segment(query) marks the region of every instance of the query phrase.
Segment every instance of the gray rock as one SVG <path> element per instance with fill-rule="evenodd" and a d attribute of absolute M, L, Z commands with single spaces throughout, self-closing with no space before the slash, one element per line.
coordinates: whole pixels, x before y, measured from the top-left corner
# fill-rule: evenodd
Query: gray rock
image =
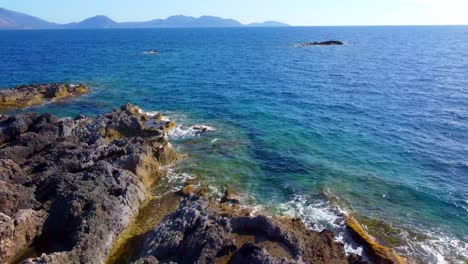
<path fill-rule="evenodd" d="M 303 43 L 298 45 L 299 47 L 314 46 L 323 46 L 340 45 L 344 45 L 344 43 L 340 41 L 332 40 L 328 40 L 330 41 L 316 42 L 311 42 Z"/>
<path fill-rule="evenodd" d="M 0 259 L 5 260 L 12 259 L 16 254 L 20 253 L 22 249 L 28 246 L 36 236 L 40 234 L 42 226 L 46 217 L 46 213 L 43 211 L 37 211 L 30 209 L 25 210 L 19 210 L 13 218 L 0 212 Z"/>
<path fill-rule="evenodd" d="M 269 255 L 265 249 L 251 243 L 246 243 L 238 250 L 235 253 L 230 260 L 229 264 L 295 264 L 299 262 L 293 261 L 282 258 L 276 258 Z"/>
<path fill-rule="evenodd" d="M 25 263 L 102 263 L 109 253 L 115 240 L 135 216 L 143 203 L 149 196 L 149 186 L 160 178 L 160 166 L 176 160 L 177 156 L 168 142 L 161 138 L 162 132 L 145 127 L 141 120 L 145 119 L 138 107 L 128 104 L 119 109 L 92 119 L 82 116 L 72 119 L 59 119 L 49 114 L 26 114 L 0 117 L 0 189 L 0 212 L 2 216 L 2 230 L 8 230 L 0 234 L 0 241 L 10 241 L 0 255 L 0 262 L 9 262 L 19 252 L 32 244 L 40 257 L 26 260 Z M 28 232 L 28 239 L 19 239 L 14 230 L 11 225 L 13 219 L 19 218 L 24 211 L 33 212 L 41 212 L 41 218 L 28 225 L 37 227 L 38 232 Z M 16 239 L 25 243 L 14 243 Z"/>
<path fill-rule="evenodd" d="M 235 205 L 230 206 L 225 203 L 219 203 L 211 201 L 207 198 L 191 195 L 182 201 L 178 210 L 166 218 L 150 232 L 146 236 L 139 257 L 143 260 L 151 256 L 163 263 L 173 262 L 178 263 L 215 263 L 219 261 L 226 263 L 270 263 L 274 264 L 293 263 L 352 263 L 345 254 L 343 245 L 334 241 L 332 233 L 328 231 L 320 232 L 309 231 L 301 220 L 277 217 L 268 217 L 264 215 L 254 216 L 243 216 L 245 212 Z M 362 260 L 357 257 L 353 261 Z"/>
<path fill-rule="evenodd" d="M 206 201 L 202 199 L 195 198 L 194 200 L 190 199 L 185 199 L 180 207 L 175 213 L 168 217 L 149 234 L 145 241 L 142 254 L 144 256 L 154 256 L 160 261 L 165 263 L 171 261 L 178 263 L 214 263 L 217 258 L 225 252 L 229 252 L 229 248 L 235 247 L 233 239 L 229 237 L 231 230 L 229 223 L 229 219 L 221 217 L 217 217 L 208 213 Z"/>

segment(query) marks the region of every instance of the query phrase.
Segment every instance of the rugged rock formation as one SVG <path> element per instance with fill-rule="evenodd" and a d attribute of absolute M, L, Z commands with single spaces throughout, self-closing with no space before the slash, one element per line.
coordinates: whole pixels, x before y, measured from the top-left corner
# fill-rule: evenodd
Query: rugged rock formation
<path fill-rule="evenodd" d="M 380 263 L 384 264 L 391 263 L 406 264 L 406 259 L 398 255 L 395 251 L 391 249 L 381 245 L 374 241 L 374 240 L 363 228 L 355 219 L 355 218 L 351 216 L 346 220 L 346 225 L 355 239 L 356 240 L 365 246 L 366 253 L 371 259 L 375 263 Z"/>
<path fill-rule="evenodd" d="M 133 263 L 166 263 L 170 262 L 179 263 L 358 263 L 362 261 L 360 257 L 353 255 L 349 257 L 345 255 L 343 245 L 334 241 L 333 235 L 330 231 L 316 232 L 308 230 L 301 220 L 277 217 L 267 217 L 263 215 L 251 216 L 249 210 L 243 210 L 234 203 L 218 203 L 197 195 L 190 195 L 182 201 L 178 210 L 167 217 L 153 231 L 148 233 L 138 259 Z"/>
<path fill-rule="evenodd" d="M 40 85 L 29 85 L 21 86 L 11 89 L 0 89 L 0 110 L 22 108 L 35 105 L 39 105 L 45 103 L 79 96 L 88 92 L 89 89 L 83 85 L 51 84 L 42 84 Z"/>
<path fill-rule="evenodd" d="M 159 116 L 148 116 L 136 106 L 128 104 L 119 109 L 92 119 L 84 116 L 62 119 L 46 114 L 29 113 L 12 116 L 0 116 L 0 263 L 20 262 L 27 263 L 113 263 L 125 253 L 125 259 L 137 263 L 324 263 L 366 263 L 361 257 L 353 254 L 346 256 L 343 245 L 335 241 L 331 231 L 316 232 L 307 229 L 302 220 L 282 217 L 269 217 L 241 207 L 241 197 L 228 189 L 220 201 L 209 200 L 206 187 L 191 182 L 176 194 L 166 194 L 163 200 L 152 199 L 151 191 L 162 175 L 161 167 L 177 160 L 178 156 L 167 140 L 167 134 L 176 124 Z M 367 253 L 375 263 L 405 263 L 402 259 L 390 249 L 380 246 L 371 239 L 358 223 L 349 219 L 347 225 L 366 248 Z M 130 249 L 126 246 L 131 238 L 136 246 Z"/>
<path fill-rule="evenodd" d="M 160 167 L 176 160 L 177 156 L 163 136 L 166 132 L 161 129 L 146 128 L 143 121 L 153 118 L 142 114 L 137 106 L 125 105 L 121 109 L 99 116 L 95 120 L 82 116 L 72 119 L 59 119 L 49 114 L 40 115 L 32 113 L 13 116 L 0 116 L 0 263 L 7 263 L 33 243 L 37 258 L 28 259 L 27 263 L 102 263 L 111 249 L 115 239 L 126 227 L 136 214 L 142 204 L 149 196 L 149 188 L 157 181 L 161 174 Z"/>
<path fill-rule="evenodd" d="M 316 42 L 309 42 L 296 45 L 300 47 L 313 46 L 322 46 L 339 45 L 344 45 L 344 43 L 340 41 L 332 40 L 328 40 L 330 41 Z"/>
<path fill-rule="evenodd" d="M 22 249 L 26 249 L 32 242 L 35 237 L 39 236 L 46 217 L 46 212 L 42 210 L 23 209 L 14 214 L 14 218 L 0 212 L 0 260 L 7 261 L 13 259 L 15 255 L 19 253 Z"/>

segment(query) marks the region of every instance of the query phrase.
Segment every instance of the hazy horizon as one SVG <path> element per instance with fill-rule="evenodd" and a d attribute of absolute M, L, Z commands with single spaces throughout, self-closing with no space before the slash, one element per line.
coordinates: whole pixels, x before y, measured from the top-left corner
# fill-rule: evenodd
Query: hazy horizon
<path fill-rule="evenodd" d="M 0 7 L 38 17 L 51 22 L 62 24 L 81 21 L 87 18 L 99 15 L 107 16 L 117 22 L 134 22 L 168 18 L 169 16 L 180 15 L 198 17 L 206 15 L 234 19 L 246 24 L 255 22 L 272 21 L 277 21 L 289 24 L 293 26 L 360 26 L 383 25 L 464 25 L 468 24 L 468 16 L 464 13 L 468 8 L 468 1 L 460 0 L 358 0 L 341 4 L 338 0 L 332 0 L 327 2 L 317 1 L 297 0 L 294 5 L 285 1 L 268 2 L 263 0 L 246 1 L 248 0 L 218 2 L 211 0 L 200 3 L 194 0 L 176 1 L 169 3 L 160 3 L 148 0 L 136 0 L 131 3 L 124 0 L 111 1 L 103 0 L 97 3 L 90 0 L 72 0 L 64 2 L 56 0 L 38 0 L 33 3 L 27 0 L 0 0 Z"/>

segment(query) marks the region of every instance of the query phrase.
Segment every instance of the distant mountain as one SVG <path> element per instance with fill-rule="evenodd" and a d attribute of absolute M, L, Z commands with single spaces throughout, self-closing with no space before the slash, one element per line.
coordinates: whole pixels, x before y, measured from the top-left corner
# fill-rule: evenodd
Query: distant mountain
<path fill-rule="evenodd" d="M 281 22 L 271 21 L 265 21 L 267 22 L 256 23 L 252 23 L 245 26 L 252 27 L 287 27 L 290 25 Z"/>
<path fill-rule="evenodd" d="M 217 17 L 209 16 L 203 16 L 199 18 L 194 18 L 196 17 L 177 15 L 179 16 L 172 16 L 165 19 L 157 19 L 149 21 L 143 22 L 128 22 L 120 23 L 115 27 L 122 28 L 179 28 L 183 27 L 187 28 L 200 27 L 241 27 L 244 25 L 239 22 L 235 20 L 229 19 L 225 19 Z"/>
<path fill-rule="evenodd" d="M 203 16 L 194 21 L 194 22 L 192 26 L 195 27 L 241 27 L 244 25 L 239 22 L 235 20 L 231 19 L 225 19 L 217 17 L 211 16 Z"/>
<path fill-rule="evenodd" d="M 67 24 L 56 24 L 28 15 L 0 8 L 0 30 L 3 29 L 96 29 L 119 28 L 195 28 L 218 27 L 269 27 L 290 26 L 280 22 L 270 21 L 245 25 L 235 20 L 211 16 L 202 16 L 198 18 L 187 16 L 178 15 L 169 17 L 165 19 L 157 19 L 141 22 L 125 22 L 119 23 L 105 16 L 97 16 L 86 19 L 80 22 L 76 22 Z"/>
<path fill-rule="evenodd" d="M 33 29 L 54 28 L 58 28 L 59 25 L 45 21 L 36 17 L 30 16 L 22 13 L 11 11 L 0 7 L 0 29 Z"/>
<path fill-rule="evenodd" d="M 63 25 L 64 28 L 77 29 L 90 29 L 99 28 L 103 29 L 108 28 L 114 28 L 118 26 L 118 23 L 109 18 L 105 16 L 96 16 L 84 20 L 80 22 L 76 23 L 72 23 Z"/>

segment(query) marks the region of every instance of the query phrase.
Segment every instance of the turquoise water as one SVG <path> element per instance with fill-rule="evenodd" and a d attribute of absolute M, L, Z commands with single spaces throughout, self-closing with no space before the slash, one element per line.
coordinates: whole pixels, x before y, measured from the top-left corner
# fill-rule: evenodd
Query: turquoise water
<path fill-rule="evenodd" d="M 200 177 L 219 192 L 225 184 L 247 194 L 252 203 L 266 210 L 296 214 L 317 229 L 328 227 L 341 235 L 340 212 L 344 211 L 382 221 L 398 229 L 397 235 L 405 241 L 395 244 L 402 254 L 423 259 L 424 263 L 467 262 L 468 255 L 468 27 L 312 27 L 302 28 L 99 30 L 55 31 L 0 31 L 0 88 L 30 83 L 65 82 L 84 82 L 92 87 L 91 94 L 66 103 L 50 104 L 33 110 L 52 112 L 63 117 L 81 114 L 96 115 L 117 107 L 126 102 L 137 104 L 147 111 L 162 111 L 181 125 L 173 136 L 176 147 L 191 156 L 175 172 L 180 174 Z M 298 48 L 294 43 L 336 39 L 347 42 L 344 46 Z M 205 124 L 217 129 L 201 136 L 192 135 L 187 127 L 195 124 Z M 158 49 L 161 53 L 157 55 L 142 54 L 147 49 Z M 412 232 L 420 234 L 417 240 Z"/>

